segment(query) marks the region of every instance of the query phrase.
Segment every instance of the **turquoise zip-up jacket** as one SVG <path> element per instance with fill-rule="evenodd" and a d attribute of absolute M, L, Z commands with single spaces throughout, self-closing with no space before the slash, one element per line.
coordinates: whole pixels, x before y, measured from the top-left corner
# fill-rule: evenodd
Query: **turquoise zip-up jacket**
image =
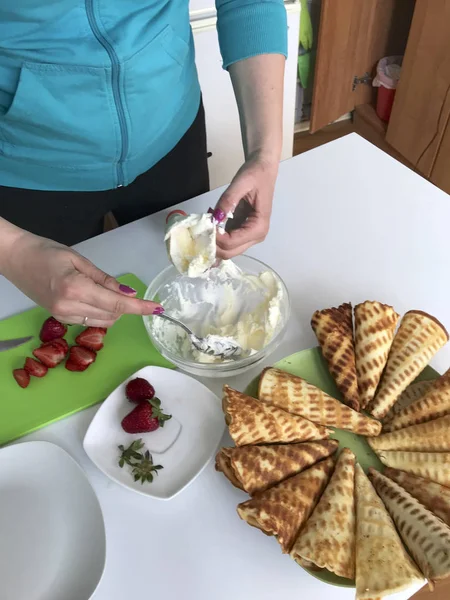
<path fill-rule="evenodd" d="M 52 190 L 97 191 L 127 185 L 157 162 L 175 146 L 193 122 L 200 104 L 200 89 L 195 66 L 193 38 L 189 22 L 189 0 L 0 0 L 0 185 L 30 189 Z M 282 0 L 216 0 L 219 40 L 225 69 L 234 62 L 259 54 L 287 52 L 286 14 Z"/>

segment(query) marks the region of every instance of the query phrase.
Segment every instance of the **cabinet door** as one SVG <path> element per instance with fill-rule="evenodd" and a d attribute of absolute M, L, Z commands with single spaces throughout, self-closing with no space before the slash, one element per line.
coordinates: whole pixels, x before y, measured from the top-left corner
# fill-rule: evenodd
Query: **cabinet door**
<path fill-rule="evenodd" d="M 373 77 L 377 61 L 386 55 L 403 54 L 414 9 L 415 0 L 322 0 L 311 117 L 311 132 L 318 130 L 354 109 L 358 105 L 372 101 L 374 93 L 370 81 L 353 86 L 354 77 L 363 77 L 366 73 Z"/>
<path fill-rule="evenodd" d="M 223 69 L 215 23 L 215 19 L 203 19 L 192 23 L 196 55 L 196 62 L 205 108 L 208 150 L 211 154 L 209 164 L 211 188 L 215 188 L 230 182 L 244 160 L 238 111 L 229 74 Z M 287 5 L 288 19 L 288 31 L 289 57 L 286 63 L 284 91 L 283 136 L 282 159 L 292 157 L 293 147 L 297 66 L 297 50 L 299 30 L 299 4 Z"/>
<path fill-rule="evenodd" d="M 430 180 L 438 187 L 450 195 L 450 120 L 447 115 L 447 122 L 437 154 L 432 169 Z M 449 588 L 449 594 L 448 598 L 450 598 L 450 581 L 448 582 Z"/>
<path fill-rule="evenodd" d="M 433 166 L 445 133 L 450 114 L 450 0 L 417 0 L 417 4 L 402 68 L 401 78 L 398 87 L 386 137 L 387 142 L 403 155 L 426 177 L 432 176 Z M 440 163 L 435 169 L 441 174 Z M 447 155 L 447 169 L 450 156 Z"/>

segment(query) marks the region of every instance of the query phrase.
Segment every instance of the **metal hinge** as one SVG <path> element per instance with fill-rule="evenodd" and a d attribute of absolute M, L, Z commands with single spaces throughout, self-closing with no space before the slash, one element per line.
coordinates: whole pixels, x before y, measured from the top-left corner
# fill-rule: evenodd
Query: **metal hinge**
<path fill-rule="evenodd" d="M 360 84 L 365 84 L 370 85 L 372 81 L 372 78 L 368 72 L 366 72 L 362 77 L 354 76 L 353 80 L 352 91 L 355 91 L 356 87 Z"/>

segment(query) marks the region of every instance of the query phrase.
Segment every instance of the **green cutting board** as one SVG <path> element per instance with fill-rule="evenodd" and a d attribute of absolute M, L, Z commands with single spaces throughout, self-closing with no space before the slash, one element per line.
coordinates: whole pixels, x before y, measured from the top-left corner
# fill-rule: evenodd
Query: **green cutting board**
<path fill-rule="evenodd" d="M 4 444 L 102 401 L 125 379 L 144 366 L 151 365 L 174 368 L 169 362 L 164 359 L 151 343 L 144 326 L 142 317 L 137 315 L 124 315 L 109 329 L 104 342 L 106 346 L 98 353 L 96 361 L 84 372 L 70 372 L 64 368 L 64 363 L 53 369 L 49 369 L 47 375 L 41 379 L 32 377 L 29 387 L 25 389 L 20 388 L 15 381 L 12 374 L 13 369 L 22 367 L 27 356 L 32 356 L 32 350 L 40 345 L 39 334 L 43 322 L 49 315 L 44 309 L 38 307 L 0 322 L 0 340 L 36 335 L 34 339 L 18 348 L 0 353 L 0 445 Z M 118 278 L 119 281 L 137 290 L 139 298 L 143 296 L 147 286 L 134 275 L 128 274 Z M 74 325 L 69 328 L 66 338 L 70 345 L 82 330 L 82 326 Z"/>

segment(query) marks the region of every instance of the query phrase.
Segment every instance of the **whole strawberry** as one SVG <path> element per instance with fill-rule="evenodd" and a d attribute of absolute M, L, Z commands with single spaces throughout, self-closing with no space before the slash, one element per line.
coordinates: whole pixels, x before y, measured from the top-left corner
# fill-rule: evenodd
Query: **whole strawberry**
<path fill-rule="evenodd" d="M 139 403 L 129 414 L 124 417 L 121 424 L 125 432 L 132 434 L 137 433 L 154 431 L 159 428 L 158 420 L 152 416 L 152 407 L 149 402 L 144 402 Z"/>
<path fill-rule="evenodd" d="M 164 414 L 161 409 L 160 400 L 156 398 L 149 401 L 142 401 L 127 415 L 126 415 L 122 421 L 122 427 L 126 432 L 131 434 L 138 433 L 151 432 L 157 430 L 160 426 L 163 427 L 165 422 L 171 418 L 171 415 Z"/>
<path fill-rule="evenodd" d="M 128 382 L 125 392 L 127 397 L 129 401 L 138 403 L 146 400 L 150 400 L 155 396 L 155 391 L 153 387 L 146 379 L 142 378 L 136 378 Z"/>
<path fill-rule="evenodd" d="M 40 333 L 40 338 L 42 342 L 49 342 L 58 338 L 63 338 L 67 331 L 67 327 L 53 317 L 49 317 L 43 324 Z"/>

